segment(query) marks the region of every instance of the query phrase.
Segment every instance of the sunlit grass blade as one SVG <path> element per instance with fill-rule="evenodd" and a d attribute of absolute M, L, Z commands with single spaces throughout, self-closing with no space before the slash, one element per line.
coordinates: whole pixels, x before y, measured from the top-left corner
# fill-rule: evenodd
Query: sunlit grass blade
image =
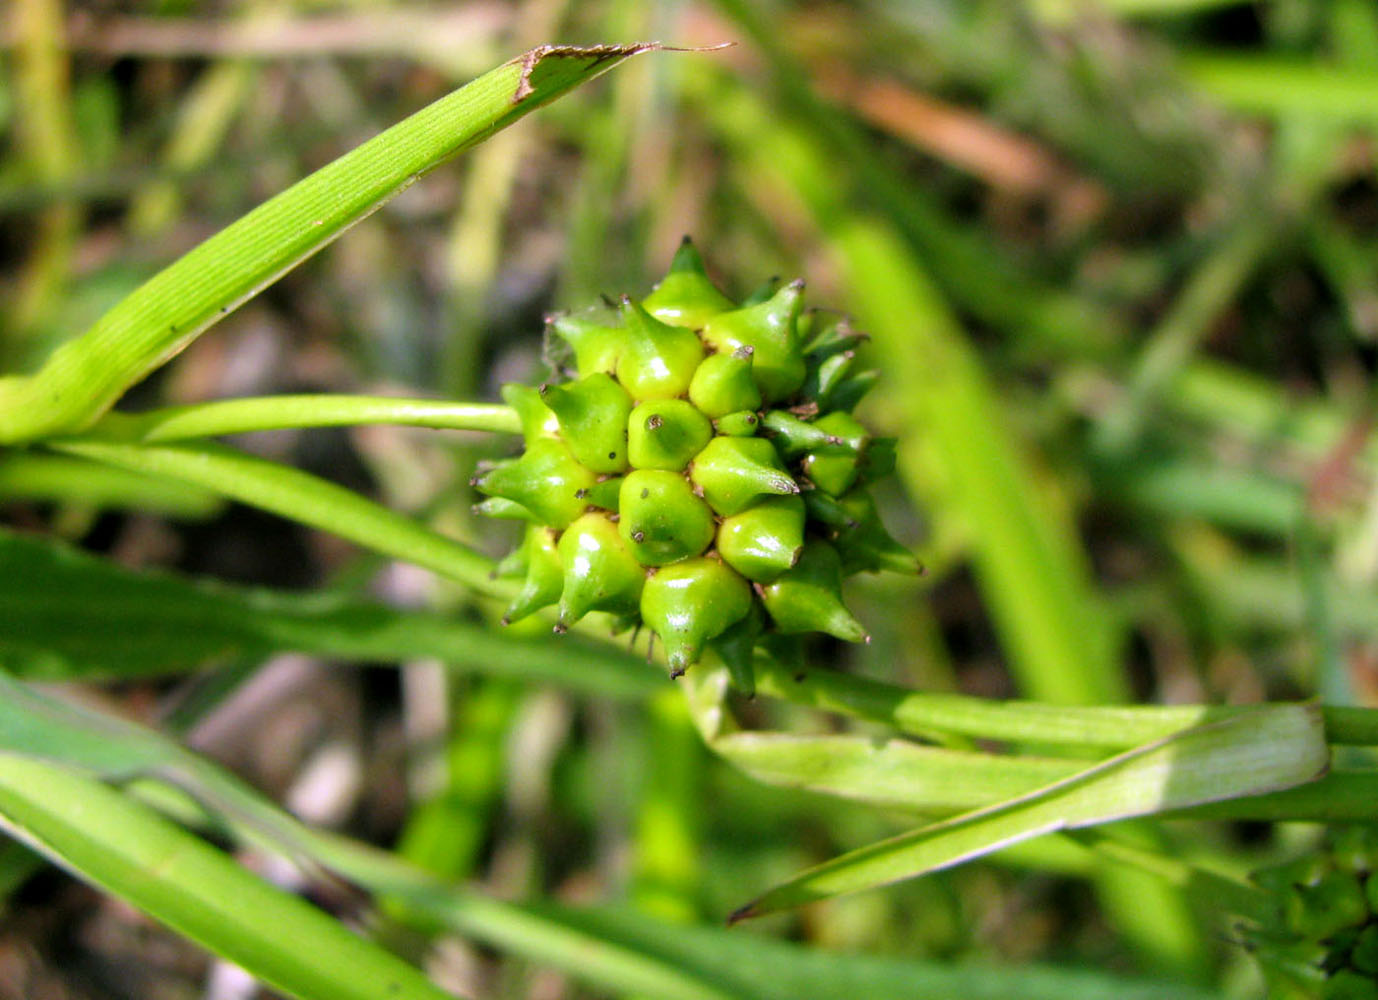
<path fill-rule="evenodd" d="M 736 920 L 910 878 L 982 856 L 1000 848 L 1050 832 L 1073 829 L 1289 788 L 1320 778 L 1330 762 L 1319 711 L 1315 706 L 1268 706 L 1235 718 L 1191 729 L 1160 742 L 1128 752 L 1032 794 L 865 847 L 815 867 L 773 889 L 736 912 Z"/>
<path fill-rule="evenodd" d="M 628 652 L 594 645 L 572 636 L 519 636 L 444 615 L 401 610 L 327 594 L 299 594 L 186 579 L 165 572 L 127 569 L 60 544 L 0 530 L 0 664 L 21 677 L 46 680 L 115 679 L 185 673 L 216 662 L 294 651 L 353 663 L 435 657 L 452 669 L 523 679 L 605 697 L 640 698 L 668 686 L 663 673 Z"/>
<path fill-rule="evenodd" d="M 22 442 L 55 433 L 83 429 L 101 415 L 125 390 L 178 352 L 208 327 L 440 163 L 628 57 L 657 46 L 646 44 L 584 48 L 544 46 L 501 66 L 420 111 L 274 197 L 173 263 L 111 309 L 88 332 L 58 348 L 35 375 L 0 378 L 0 442 Z"/>
<path fill-rule="evenodd" d="M 800 735 L 766 732 L 740 732 L 720 736 L 711 742 L 713 750 L 749 776 L 767 783 L 819 792 L 887 807 L 942 814 L 973 808 L 1016 796 L 1078 773 L 1090 762 L 1028 756 L 1005 756 L 924 746 L 907 741 L 843 735 Z"/>
<path fill-rule="evenodd" d="M 439 1000 L 450 996 L 391 953 L 349 932 L 342 924 L 298 898 L 276 888 L 142 804 L 96 780 L 55 765 L 10 753 L 0 753 L 0 829 L 87 881 L 119 897 L 285 993 L 308 1000 L 376 1000 L 381 997 Z"/>

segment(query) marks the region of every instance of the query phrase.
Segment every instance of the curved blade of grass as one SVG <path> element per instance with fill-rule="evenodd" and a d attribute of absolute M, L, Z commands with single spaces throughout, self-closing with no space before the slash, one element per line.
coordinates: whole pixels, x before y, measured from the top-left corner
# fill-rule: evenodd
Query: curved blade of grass
<path fill-rule="evenodd" d="M 509 582 L 492 579 L 493 562 L 465 545 L 351 491 L 305 472 L 210 443 L 139 445 L 71 438 L 49 442 L 50 447 L 126 469 L 188 483 L 339 536 L 371 550 L 421 566 L 458 581 L 481 593 L 509 597 L 515 588 Z"/>
<path fill-rule="evenodd" d="M 160 409 L 138 414 L 109 413 L 89 432 L 90 437 L 126 442 L 156 443 L 287 428 L 328 427 L 382 424 L 519 434 L 522 428 L 515 411 L 505 405 L 455 402 L 425 399 L 323 394 L 232 399 Z"/>
<path fill-rule="evenodd" d="M 436 657 L 453 669 L 551 684 L 601 697 L 640 698 L 667 687 L 665 675 L 626 651 L 591 644 L 573 636 L 524 636 L 436 614 L 404 611 L 327 594 L 303 594 L 233 586 L 151 570 L 131 570 L 49 540 L 0 531 L 0 663 L 20 677 L 42 680 L 115 679 L 185 673 L 215 662 L 260 658 L 277 651 L 293 651 L 360 663 Z"/>
<path fill-rule="evenodd" d="M 430 983 L 421 973 L 298 898 L 277 889 L 147 807 L 100 782 L 52 764 L 9 753 L 0 753 L 0 828 L 83 879 L 119 897 L 285 993 L 308 1000 L 376 1000 L 381 997 L 439 1000 L 452 996 Z"/>
<path fill-rule="evenodd" d="M 1011 798 L 1078 773 L 1091 762 L 1027 756 L 1014 757 L 923 746 L 903 740 L 883 740 L 847 735 L 804 736 L 766 732 L 737 732 L 716 737 L 711 749 L 750 776 L 767 783 L 865 801 L 873 805 L 945 814 Z"/>
<path fill-rule="evenodd" d="M 842 672 L 783 665 L 767 657 L 757 656 L 755 667 L 758 693 L 827 711 L 890 725 L 902 733 L 927 737 L 944 734 L 1081 750 L 1126 749 L 1161 739 L 1185 729 L 1252 711 L 1252 706 L 1171 705 L 1105 706 L 1065 706 L 1018 700 L 1001 701 L 943 692 L 922 692 Z M 1343 745 L 1378 745 L 1378 709 L 1321 705 L 1328 743 Z"/>
<path fill-rule="evenodd" d="M 297 859 L 307 858 L 378 894 L 404 898 L 412 909 L 487 945 L 567 972 L 582 981 L 607 990 L 682 1000 L 850 1000 L 857 995 L 965 1000 L 1206 1000 L 1211 994 L 1047 966 L 1006 970 L 818 953 L 799 946 L 717 928 L 671 925 L 639 912 L 612 908 L 580 909 L 548 904 L 511 904 L 443 883 L 388 853 L 307 827 L 209 761 L 202 760 L 156 732 L 44 696 L 0 676 L 0 735 L 9 734 L 0 746 L 24 745 L 29 753 L 114 778 L 149 772 L 181 788 L 228 820 L 234 836 Z M 206 819 L 189 802 L 160 797 L 155 804 L 192 823 Z M 141 783 L 141 795 L 153 788 Z"/>
<path fill-rule="evenodd" d="M 1266 706 L 1236 718 L 1198 727 L 1124 754 L 1026 796 L 933 825 L 849 853 L 811 869 L 773 889 L 733 914 L 733 921 L 886 884 L 958 864 L 1032 837 L 1293 787 L 1319 778 L 1330 763 L 1319 710 L 1315 706 Z"/>
<path fill-rule="evenodd" d="M 628 45 L 580 47 L 542 46 L 482 76 L 408 118 L 277 195 L 176 261 L 110 310 L 85 334 L 59 347 L 35 375 L 0 378 L 0 443 L 16 443 L 88 427 L 129 387 L 177 353 L 216 321 L 447 159 L 630 56 L 658 47 L 653 42 Z"/>

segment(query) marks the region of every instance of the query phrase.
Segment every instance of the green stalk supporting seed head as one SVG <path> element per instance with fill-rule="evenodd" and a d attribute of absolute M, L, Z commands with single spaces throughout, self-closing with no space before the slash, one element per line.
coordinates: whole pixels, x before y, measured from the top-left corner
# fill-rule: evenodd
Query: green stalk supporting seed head
<path fill-rule="evenodd" d="M 710 281 L 698 252 L 686 237 L 664 279 L 645 300 L 621 299 L 620 325 L 573 314 L 551 317 L 547 329 L 571 351 L 576 377 L 534 389 L 509 384 L 502 395 L 520 417 L 527 449 L 521 456 L 488 466 L 472 482 L 486 497 L 475 509 L 488 515 L 528 521 L 524 543 L 502 568 L 524 580 L 504 623 L 556 605 L 560 631 L 594 610 L 646 625 L 663 641 L 672 673 L 682 673 L 711 648 L 727 666 L 737 687 L 749 695 L 754 688 L 752 657 L 760 644 L 789 649 L 801 633 L 823 632 L 848 641 L 867 641 L 867 631 L 842 604 L 841 578 L 859 570 L 919 571 L 917 560 L 885 532 L 866 486 L 894 468 L 894 442 L 875 439 L 849 412 L 875 380 L 875 372 L 854 372 L 857 350 L 865 339 L 837 315 L 804 311 L 802 280 L 780 287 L 776 279 L 738 306 Z"/>

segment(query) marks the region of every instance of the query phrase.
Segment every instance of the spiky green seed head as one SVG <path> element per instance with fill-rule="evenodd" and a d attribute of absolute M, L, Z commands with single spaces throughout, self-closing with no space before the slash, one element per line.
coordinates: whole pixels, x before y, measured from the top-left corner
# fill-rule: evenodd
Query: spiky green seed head
<path fill-rule="evenodd" d="M 875 440 L 849 412 L 875 376 L 855 369 L 862 338 L 838 314 L 803 310 L 803 284 L 771 282 L 738 306 L 710 281 L 697 250 L 686 240 L 662 282 L 640 303 L 624 296 L 620 308 L 550 317 L 547 358 L 558 377 L 541 389 L 505 386 L 502 397 L 518 412 L 527 449 L 519 456 L 484 467 L 472 482 L 484 496 L 477 511 L 527 523 L 522 549 L 502 567 L 522 584 L 505 617 L 511 622 L 557 604 L 561 631 L 594 610 L 613 614 L 621 626 L 645 623 L 663 640 L 673 670 L 687 669 L 709 649 L 727 665 L 739 690 L 752 691 L 754 655 L 761 646 L 776 656 L 799 656 L 801 635 L 816 630 L 856 642 L 867 636 L 841 602 L 841 577 L 856 570 L 916 570 L 916 560 L 884 531 L 865 486 L 894 467 L 893 441 Z"/>

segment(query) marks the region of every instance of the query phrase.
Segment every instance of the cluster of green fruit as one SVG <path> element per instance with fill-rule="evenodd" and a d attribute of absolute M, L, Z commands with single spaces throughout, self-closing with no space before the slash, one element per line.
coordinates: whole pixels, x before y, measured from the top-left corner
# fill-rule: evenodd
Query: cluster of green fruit
<path fill-rule="evenodd" d="M 1326 850 L 1254 874 L 1254 882 L 1270 892 L 1276 907 L 1265 925 L 1247 929 L 1245 939 L 1258 958 L 1271 985 L 1269 996 L 1278 1000 L 1378 1000 L 1378 875 L 1378 827 L 1356 825 L 1335 830 Z"/>
<path fill-rule="evenodd" d="M 839 594 L 842 576 L 861 570 L 919 571 L 917 560 L 882 528 L 866 485 L 894 468 L 894 441 L 873 438 L 850 412 L 876 378 L 875 371 L 853 371 L 860 336 L 837 316 L 803 309 L 803 282 L 763 290 L 738 306 L 709 280 L 698 252 L 686 238 L 663 281 L 640 303 L 624 296 L 616 315 L 554 317 L 549 323 L 574 377 L 558 384 L 504 386 L 503 398 L 521 414 L 525 453 L 482 469 L 472 484 L 489 498 L 477 506 L 481 513 L 529 521 L 524 542 L 501 569 L 525 580 L 503 619 L 510 623 L 558 602 L 558 632 L 592 611 L 610 612 L 628 625 L 645 623 L 664 642 L 671 671 L 677 675 L 698 661 L 709 644 L 723 657 L 741 686 L 750 686 L 752 653 L 763 636 L 821 631 L 851 642 L 869 639 L 864 628 L 846 609 Z"/>

